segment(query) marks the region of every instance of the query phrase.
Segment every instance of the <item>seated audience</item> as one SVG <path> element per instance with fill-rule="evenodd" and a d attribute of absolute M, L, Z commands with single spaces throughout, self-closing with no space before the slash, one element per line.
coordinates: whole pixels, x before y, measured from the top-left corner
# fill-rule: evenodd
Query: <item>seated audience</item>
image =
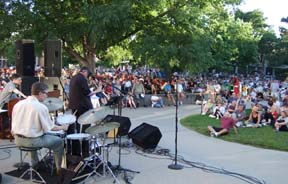
<path fill-rule="evenodd" d="M 228 107 L 227 111 L 231 114 L 233 114 L 235 111 L 237 107 L 237 101 L 235 100 L 231 102 L 232 103 L 228 105 Z"/>
<path fill-rule="evenodd" d="M 242 105 L 239 105 L 238 107 L 233 114 L 234 115 L 232 115 L 235 121 L 236 126 L 239 127 L 243 126 L 243 124 L 245 120 L 245 119 L 247 116 L 245 110 L 244 105 L 240 104 Z"/>
<path fill-rule="evenodd" d="M 213 109 L 213 105 L 214 105 L 212 102 L 211 98 L 209 98 L 205 104 L 203 106 L 202 111 L 202 115 L 205 115 L 211 113 Z"/>
<path fill-rule="evenodd" d="M 176 105 L 175 100 L 172 93 L 172 87 L 170 83 L 170 81 L 168 81 L 164 83 L 161 88 L 163 89 L 166 97 L 167 97 L 168 101 L 168 105 L 172 104 L 175 105 Z"/>
<path fill-rule="evenodd" d="M 281 114 L 281 116 L 276 120 L 275 125 L 275 130 L 278 131 L 288 131 L 288 111 L 282 111 Z"/>
<path fill-rule="evenodd" d="M 228 134 L 230 129 L 233 128 L 236 135 L 237 133 L 238 135 L 237 127 L 235 126 L 235 122 L 230 113 L 226 112 L 225 112 L 223 117 L 222 117 L 220 121 L 221 121 L 221 126 L 219 127 L 210 126 L 209 124 L 208 129 L 210 133 L 210 135 L 214 137 L 214 136 L 219 137 L 217 136 Z"/>
<path fill-rule="evenodd" d="M 137 107 L 135 103 L 133 95 L 131 91 L 129 92 L 128 93 L 126 96 L 127 107 L 130 106 L 128 107 L 132 108 L 136 109 Z"/>
<path fill-rule="evenodd" d="M 220 101 L 215 108 L 213 110 L 213 114 L 209 115 L 209 117 L 215 118 L 217 119 L 222 118 L 226 110 L 224 105 L 223 107 L 223 105 Z"/>
<path fill-rule="evenodd" d="M 253 127 L 257 128 L 262 126 L 261 123 L 261 114 L 258 110 L 258 107 L 257 106 L 253 106 L 252 110 L 249 116 L 249 118 L 245 123 L 247 127 Z"/>
<path fill-rule="evenodd" d="M 151 97 L 151 99 L 152 107 L 156 107 L 159 108 L 164 107 L 164 105 L 162 97 L 157 96 L 157 95 L 155 92 Z"/>

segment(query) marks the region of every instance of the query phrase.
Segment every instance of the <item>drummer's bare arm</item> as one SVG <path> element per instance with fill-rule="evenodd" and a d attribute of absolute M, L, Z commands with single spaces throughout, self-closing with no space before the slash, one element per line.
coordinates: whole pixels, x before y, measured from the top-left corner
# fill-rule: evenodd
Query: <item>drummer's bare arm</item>
<path fill-rule="evenodd" d="M 68 125 L 64 125 L 58 126 L 60 125 L 55 125 L 52 129 L 53 131 L 57 131 L 62 130 L 67 131 L 68 129 Z"/>

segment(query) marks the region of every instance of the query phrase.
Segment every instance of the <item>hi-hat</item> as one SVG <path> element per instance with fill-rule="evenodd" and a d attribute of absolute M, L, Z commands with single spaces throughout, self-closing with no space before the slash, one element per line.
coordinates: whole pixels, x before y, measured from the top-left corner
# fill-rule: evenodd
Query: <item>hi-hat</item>
<path fill-rule="evenodd" d="M 85 132 L 92 135 L 96 135 L 98 134 L 107 132 L 115 129 L 120 127 L 120 123 L 116 122 L 108 122 L 110 123 L 106 123 L 102 125 L 97 125 L 90 127 L 85 130 Z"/>
<path fill-rule="evenodd" d="M 82 125 L 92 124 L 96 124 L 100 122 L 107 116 L 109 111 L 108 112 L 109 107 L 99 107 L 101 108 L 93 109 L 87 111 L 78 118 L 77 122 Z"/>
<path fill-rule="evenodd" d="M 47 107 L 50 112 L 59 110 L 63 108 L 64 104 L 62 100 L 58 98 L 50 97 L 48 98 L 46 98 L 42 103 L 47 106 Z"/>

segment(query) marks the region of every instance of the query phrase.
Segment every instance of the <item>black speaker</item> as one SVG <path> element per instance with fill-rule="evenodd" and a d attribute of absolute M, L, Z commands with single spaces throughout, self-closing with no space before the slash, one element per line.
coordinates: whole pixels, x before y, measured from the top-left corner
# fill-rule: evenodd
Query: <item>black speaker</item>
<path fill-rule="evenodd" d="M 131 126 L 131 122 L 129 118 L 128 117 L 113 115 L 107 115 L 103 120 L 103 122 L 116 122 L 120 123 L 120 127 L 118 128 L 117 137 L 118 135 L 121 136 L 128 135 L 129 130 Z"/>
<path fill-rule="evenodd" d="M 35 74 L 35 60 L 34 45 L 34 41 L 32 40 L 17 40 L 16 43 L 16 69 L 17 73 L 23 76 L 34 76 Z"/>
<path fill-rule="evenodd" d="M 48 77 L 59 77 L 61 76 L 62 60 L 62 44 L 61 40 L 46 40 L 44 46 L 44 68 L 45 76 Z"/>
<path fill-rule="evenodd" d="M 36 77 L 28 76 L 22 76 L 21 90 L 23 94 L 27 95 L 25 96 L 30 96 L 31 94 L 31 88 L 32 84 L 40 80 Z"/>
<path fill-rule="evenodd" d="M 162 136 L 161 132 L 160 132 L 159 128 L 146 123 L 143 123 L 134 129 L 129 133 L 129 137 L 131 138 L 133 143 L 139 146 L 144 149 L 155 149 L 158 144 Z"/>

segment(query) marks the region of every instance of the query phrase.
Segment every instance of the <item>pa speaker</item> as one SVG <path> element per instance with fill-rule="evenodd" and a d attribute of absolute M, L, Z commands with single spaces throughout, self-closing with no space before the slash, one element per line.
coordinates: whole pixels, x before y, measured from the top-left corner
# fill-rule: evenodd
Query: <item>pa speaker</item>
<path fill-rule="evenodd" d="M 129 133 L 129 137 L 131 138 L 133 143 L 144 149 L 155 149 L 158 144 L 162 136 L 161 132 L 160 132 L 159 128 L 146 123 L 143 123 L 134 129 Z"/>
<path fill-rule="evenodd" d="M 118 129 L 117 135 L 121 136 L 128 135 L 129 130 L 131 126 L 131 122 L 129 118 L 128 117 L 113 115 L 107 115 L 103 120 L 103 122 L 116 122 L 120 123 L 120 127 Z"/>
<path fill-rule="evenodd" d="M 35 74 L 35 60 L 34 45 L 34 41 L 32 40 L 17 40 L 16 43 L 16 69 L 17 73 L 23 76 L 34 76 Z"/>
<path fill-rule="evenodd" d="M 32 84 L 40 80 L 36 77 L 30 76 L 22 76 L 21 90 L 23 94 L 27 95 L 25 96 L 30 96 L 31 94 L 31 90 Z"/>
<path fill-rule="evenodd" d="M 44 46 L 44 68 L 45 76 L 48 77 L 59 77 L 61 76 L 62 60 L 62 44 L 61 40 L 46 40 Z"/>

